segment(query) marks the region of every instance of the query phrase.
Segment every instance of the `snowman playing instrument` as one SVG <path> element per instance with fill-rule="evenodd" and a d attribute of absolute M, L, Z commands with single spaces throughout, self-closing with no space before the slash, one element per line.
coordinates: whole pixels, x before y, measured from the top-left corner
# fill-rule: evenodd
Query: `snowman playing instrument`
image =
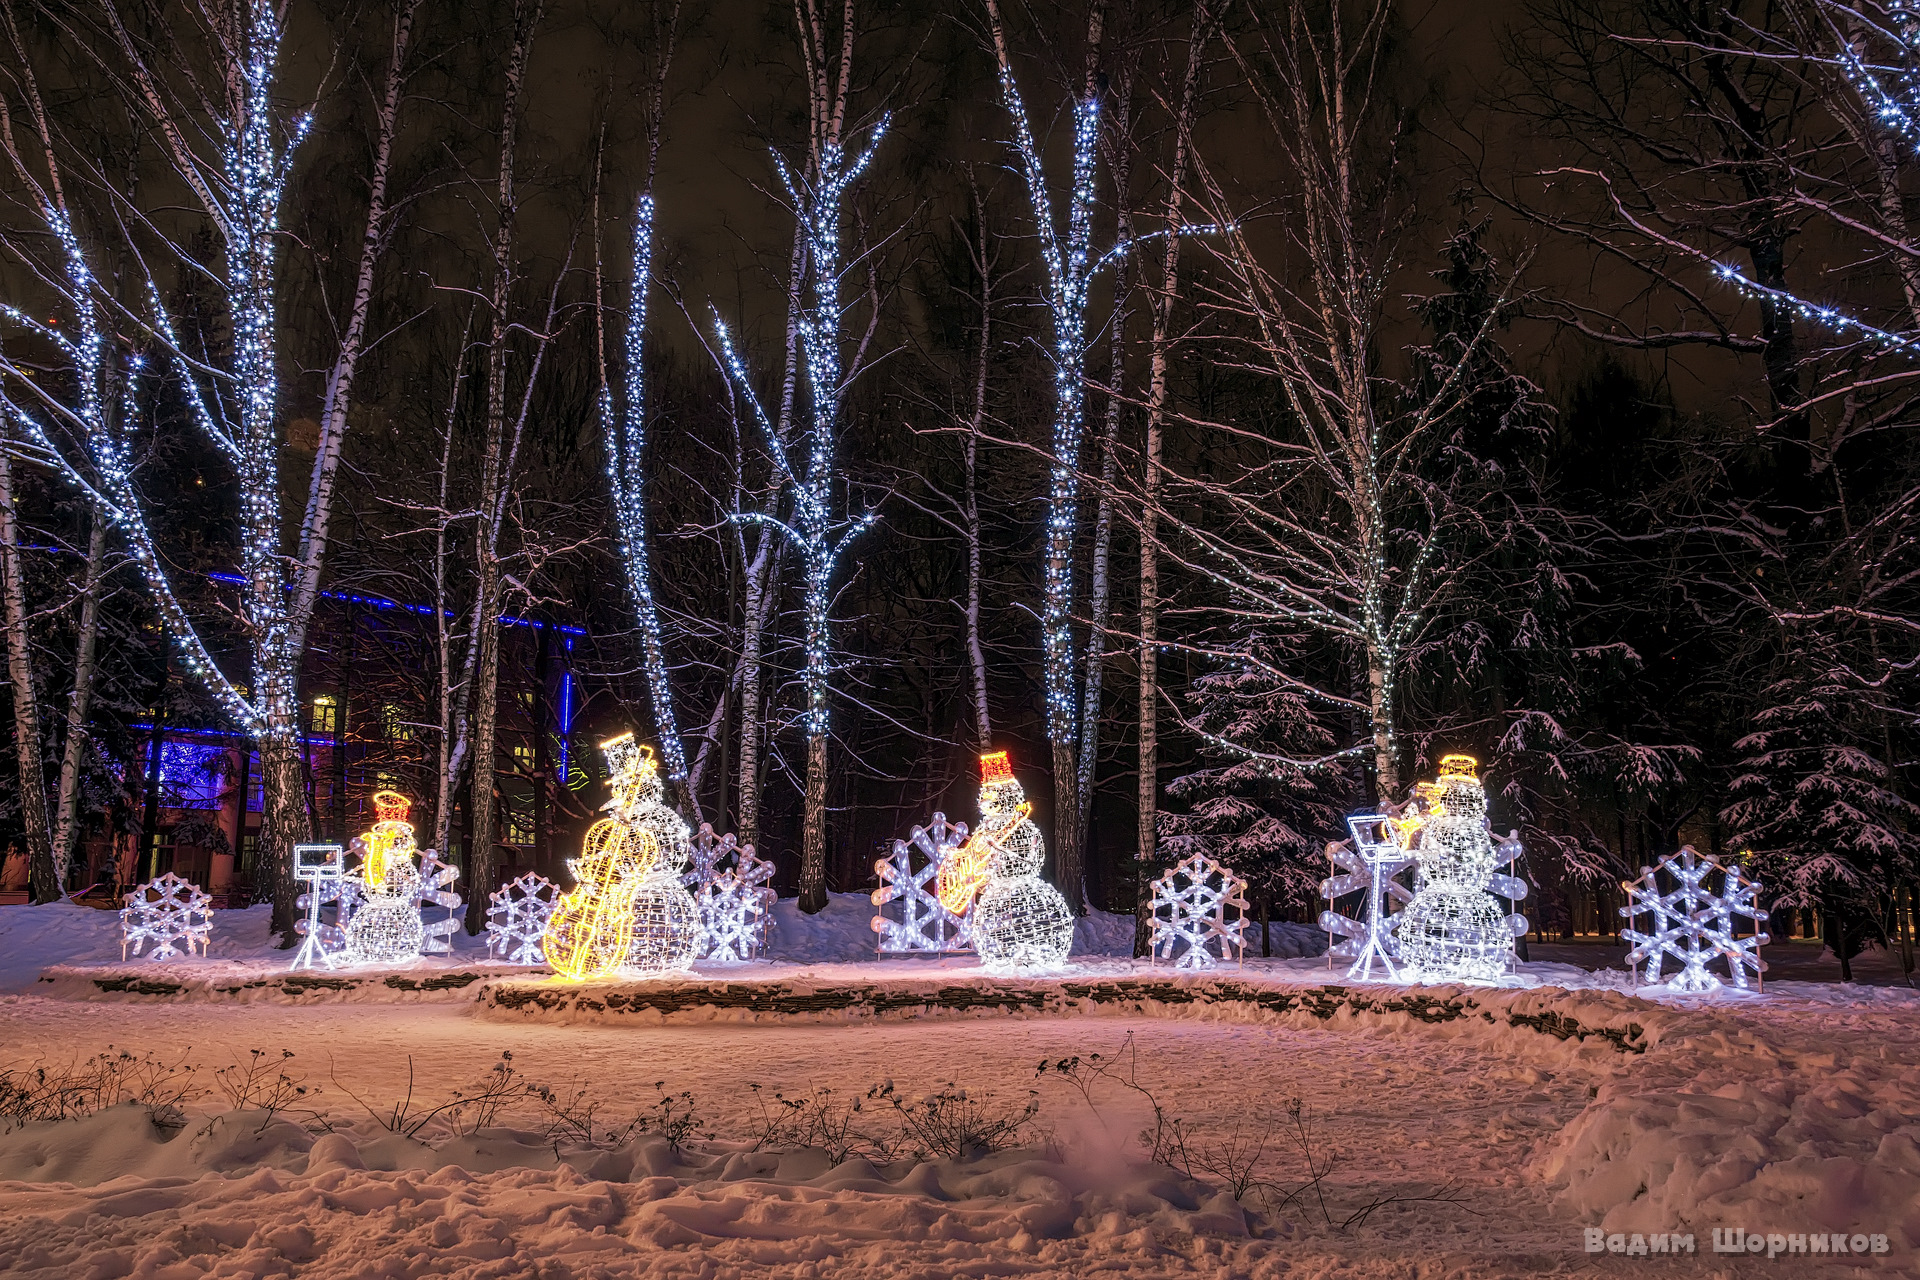
<path fill-rule="evenodd" d="M 377 820 L 370 831 L 354 839 L 349 850 L 360 855 L 358 875 L 361 902 L 346 929 L 346 947 L 349 959 L 359 963 L 405 963 L 420 956 L 427 934 L 419 911 L 421 875 L 414 861 L 415 847 L 412 825 L 407 820 L 411 803 L 404 795 L 383 789 L 372 796 Z"/>

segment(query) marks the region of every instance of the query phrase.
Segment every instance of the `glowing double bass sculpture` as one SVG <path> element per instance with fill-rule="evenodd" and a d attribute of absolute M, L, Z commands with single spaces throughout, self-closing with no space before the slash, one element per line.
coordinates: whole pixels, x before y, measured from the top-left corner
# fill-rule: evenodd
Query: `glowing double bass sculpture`
<path fill-rule="evenodd" d="M 686 856 L 683 838 L 676 849 L 663 847 L 663 833 L 647 801 L 659 798 L 657 769 L 649 753 L 626 734 L 602 744 L 610 768 L 613 797 L 605 807 L 611 814 L 589 828 L 580 858 L 568 860 L 577 885 L 556 904 L 543 937 L 545 956 L 558 974 L 575 981 L 604 976 L 635 960 L 649 968 L 685 968 L 690 964 L 697 939 L 698 917 L 691 898 L 677 880 Z M 662 895 L 678 895 L 663 906 Z"/>

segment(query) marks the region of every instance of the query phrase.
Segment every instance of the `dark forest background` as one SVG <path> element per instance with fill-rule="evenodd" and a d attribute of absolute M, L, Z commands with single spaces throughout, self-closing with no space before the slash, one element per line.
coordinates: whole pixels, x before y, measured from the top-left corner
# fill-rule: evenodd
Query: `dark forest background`
<path fill-rule="evenodd" d="M 643 360 L 647 547 L 676 715 L 694 771 L 682 807 L 727 832 L 754 794 L 753 841 L 799 892 L 806 808 L 801 562 L 746 511 L 791 519 L 793 498 L 716 337 L 724 324 L 763 405 L 811 393 L 791 332 L 809 290 L 775 153 L 802 174 L 821 162 L 814 89 L 843 89 L 849 138 L 891 121 L 839 218 L 847 369 L 828 492 L 839 514 L 873 513 L 832 577 L 825 889 L 866 890 L 876 850 L 938 808 L 970 817 L 978 751 L 1009 749 L 1052 841 L 1081 821 L 1085 902 L 1128 912 L 1143 875 L 1201 849 L 1249 874 L 1266 910 L 1305 919 L 1344 813 L 1403 793 L 1449 751 L 1478 757 L 1499 827 L 1520 829 L 1542 928 L 1570 927 L 1572 904 L 1683 843 L 1750 860 L 1779 906 L 1828 914 L 1843 948 L 1894 935 L 1915 879 L 1915 543 L 1920 286 L 1912 141 L 1849 72 L 1847 50 L 1872 50 L 1892 87 L 1907 86 L 1893 20 L 1867 4 L 1566 0 L 1360 5 L 1123 0 L 1007 8 L 1004 35 L 1063 229 L 1076 101 L 1098 100 L 1091 244 L 1153 234 L 1103 267 L 1086 298 L 1086 428 L 1073 530 L 1076 751 L 1092 783 L 1083 811 L 1056 805 L 1041 632 L 1059 312 L 998 76 L 988 9 L 979 3 L 528 2 L 322 3 L 287 8 L 275 109 L 313 114 L 284 174 L 277 302 L 281 554 L 293 558 L 367 228 L 370 173 L 401 13 L 412 22 L 393 131 L 388 214 L 339 453 L 323 589 L 450 611 L 454 634 L 396 624 L 381 653 L 338 654 L 324 625 L 307 634 L 302 705 L 352 667 L 355 729 L 417 744 L 389 767 L 451 843 L 517 765 L 510 734 L 440 788 L 437 743 L 477 591 L 495 590 L 505 613 L 574 627 L 578 775 L 552 785 L 546 821 L 575 832 L 600 800 L 591 744 L 626 727 L 658 740 L 598 397 L 626 386 L 636 198 L 657 202 Z M 164 346 L 134 322 L 150 279 L 191 347 L 217 365 L 236 342 L 221 238 L 169 161 L 126 51 L 179 51 L 162 76 L 203 155 L 219 150 L 222 7 L 121 5 L 123 29 L 86 3 L 10 9 L 4 299 L 55 332 L 73 323 L 29 179 L 45 183 L 31 101 L 43 101 L 89 260 L 127 310 L 109 325 L 123 355 Z M 34 377 L 63 397 L 72 371 L 48 332 L 17 322 L 7 335 L 14 648 L 27 651 L 44 746 L 0 785 L 5 840 L 25 839 L 21 777 L 58 796 L 80 629 L 97 626 L 100 654 L 73 803 L 81 825 L 125 821 L 125 773 L 150 723 L 236 727 L 190 668 L 123 536 L 26 440 Z M 188 614 L 231 679 L 248 681 L 248 613 L 234 590 L 246 472 L 191 425 L 177 374 L 141 381 L 124 419 L 138 493 Z M 519 444 L 499 475 L 494 584 L 478 550 L 496 383 Z M 760 704 L 742 705 L 754 575 L 769 591 Z M 475 650 L 509 693 L 530 681 L 529 649 Z M 749 719 L 765 754 L 742 770 Z"/>

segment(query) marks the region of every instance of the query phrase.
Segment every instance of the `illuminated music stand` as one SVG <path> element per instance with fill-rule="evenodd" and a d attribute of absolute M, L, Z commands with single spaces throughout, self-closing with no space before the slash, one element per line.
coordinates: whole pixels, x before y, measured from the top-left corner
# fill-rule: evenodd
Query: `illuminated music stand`
<path fill-rule="evenodd" d="M 1399 981 L 1399 975 L 1391 956 L 1389 944 L 1391 929 L 1384 909 L 1388 879 L 1407 863 L 1407 854 L 1400 844 L 1391 819 L 1384 814 L 1358 814 L 1346 818 L 1356 852 L 1369 868 L 1369 880 L 1365 942 L 1347 973 L 1349 979 L 1372 980 L 1371 967 L 1376 956 L 1385 969 L 1387 981 Z"/>
<path fill-rule="evenodd" d="M 323 902 L 322 885 L 330 882 L 337 884 L 345 877 L 341 846 L 332 844 L 294 846 L 294 878 L 309 885 L 305 937 L 290 966 L 292 970 L 317 968 L 316 959 L 328 969 L 334 967 L 330 956 L 321 942 L 319 913 Z"/>

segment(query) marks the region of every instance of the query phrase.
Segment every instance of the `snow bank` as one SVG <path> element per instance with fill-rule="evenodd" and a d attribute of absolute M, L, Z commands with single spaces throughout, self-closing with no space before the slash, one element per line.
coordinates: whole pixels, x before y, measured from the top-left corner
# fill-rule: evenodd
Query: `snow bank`
<path fill-rule="evenodd" d="M 1724 1006 L 1675 1011 L 1664 1022 L 1660 1049 L 1641 1071 L 1608 1078 L 1540 1166 L 1564 1210 L 1611 1232 L 1694 1230 L 1704 1244 L 1713 1227 L 1738 1227 L 1749 1233 L 1882 1232 L 1902 1251 L 1920 1248 L 1920 1029 L 1910 993 L 1903 993 L 1906 1017 L 1866 1017 L 1851 1011 L 1891 1000 L 1815 1000 L 1788 994 L 1795 1004 L 1786 1017 L 1754 1022 L 1730 1016 Z"/>
<path fill-rule="evenodd" d="M 1082 1168 L 1016 1150 L 966 1162 L 910 1159 L 879 1167 L 857 1157 L 836 1165 L 822 1152 L 677 1151 L 655 1135 L 608 1150 L 556 1151 L 536 1134 L 486 1129 L 432 1148 L 397 1135 L 310 1134 L 284 1121 L 241 1112 L 168 1136 L 137 1107 L 119 1107 L 91 1118 L 0 1136 L 0 1186 L 0 1257 L 16 1277 L 286 1274 L 290 1263 L 304 1276 L 379 1274 L 422 1276 L 763 1274 L 776 1265 L 797 1276 L 825 1263 L 836 1277 L 977 1274 L 1215 1275 L 1233 1258 L 1233 1274 L 1275 1274 L 1272 1248 L 1251 1238 L 1247 1217 L 1231 1196 L 1156 1168 Z"/>

